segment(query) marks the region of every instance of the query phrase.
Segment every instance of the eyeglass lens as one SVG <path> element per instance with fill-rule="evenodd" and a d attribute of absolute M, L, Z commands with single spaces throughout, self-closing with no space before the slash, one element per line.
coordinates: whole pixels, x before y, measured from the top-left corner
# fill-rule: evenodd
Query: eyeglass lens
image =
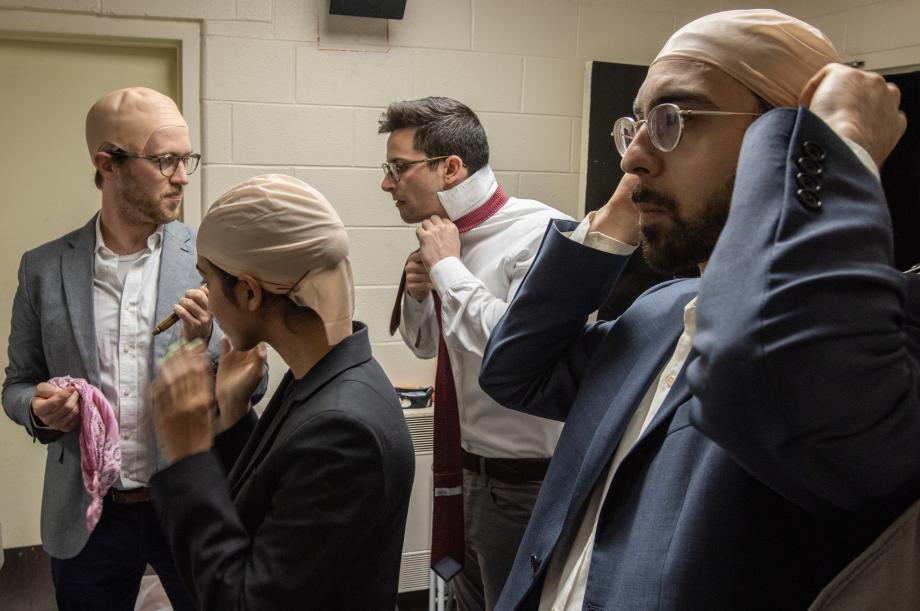
<path fill-rule="evenodd" d="M 178 167 L 178 163 L 182 161 L 187 175 L 193 174 L 197 169 L 199 164 L 200 156 L 196 154 L 191 154 L 186 156 L 170 155 L 165 155 L 158 158 L 160 170 L 163 175 L 168 177 L 173 175 Z"/>
<path fill-rule="evenodd" d="M 651 110 L 646 121 L 649 137 L 653 145 L 658 149 L 664 152 L 670 152 L 676 147 L 680 139 L 682 129 L 679 108 L 672 104 L 661 104 Z M 617 120 L 612 131 L 615 146 L 621 156 L 625 154 L 626 150 L 632 142 L 643 122 L 638 122 L 629 117 L 624 117 Z"/>

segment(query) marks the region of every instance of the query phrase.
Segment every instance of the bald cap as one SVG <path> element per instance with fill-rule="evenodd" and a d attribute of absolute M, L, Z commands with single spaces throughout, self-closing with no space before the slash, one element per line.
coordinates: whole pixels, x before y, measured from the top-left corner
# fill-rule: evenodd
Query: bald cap
<path fill-rule="evenodd" d="M 354 291 L 352 271 L 348 258 L 349 244 L 344 226 L 332 206 L 318 190 L 295 178 L 278 173 L 255 177 L 233 186 L 212 204 L 201 222 L 197 238 L 197 253 L 219 268 L 235 276 L 250 275 L 268 292 L 285 295 L 298 305 L 314 310 L 323 321 L 329 345 L 334 345 L 351 334 L 354 308 Z"/>
<path fill-rule="evenodd" d="M 132 87 L 111 92 L 99 99 L 90 109 L 86 118 L 86 140 L 91 158 L 98 151 L 104 142 L 108 142 L 130 153 L 141 154 L 153 133 L 162 129 L 172 127 L 188 131 L 187 123 L 173 100 L 160 92 L 144 87 Z"/>
<path fill-rule="evenodd" d="M 713 65 L 736 79 L 757 95 L 774 107 L 795 106 L 805 84 L 825 64 L 842 61 L 833 45 L 825 35 L 807 23 L 770 9 L 726 11 L 707 15 L 684 26 L 671 36 L 652 64 L 671 59 L 698 61 Z"/>

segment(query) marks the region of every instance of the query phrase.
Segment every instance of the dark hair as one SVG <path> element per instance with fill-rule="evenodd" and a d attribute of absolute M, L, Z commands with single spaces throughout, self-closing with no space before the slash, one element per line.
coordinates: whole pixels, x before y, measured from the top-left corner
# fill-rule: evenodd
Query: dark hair
<path fill-rule="evenodd" d="M 444 97 L 427 97 L 422 99 L 396 102 L 392 103 L 380 117 L 378 133 L 389 133 L 399 129 L 416 128 L 414 139 L 414 147 L 429 157 L 459 155 L 472 174 L 489 163 L 489 149 L 486 134 L 476 114 L 467 106 L 453 99 Z"/>
<path fill-rule="evenodd" d="M 285 326 L 290 330 L 294 330 L 294 319 L 315 318 L 322 325 L 322 320 L 314 310 L 306 306 L 300 306 L 283 294 L 276 294 L 263 290 L 263 303 L 265 307 L 280 306 L 283 314 Z M 211 265 L 220 277 L 221 285 L 220 289 L 225 297 L 235 305 L 238 305 L 233 290 L 234 286 L 240 281 L 238 277 L 211 263 Z"/>
<path fill-rule="evenodd" d="M 112 153 L 112 163 L 118 165 L 125 161 L 126 157 L 119 154 L 125 152 L 114 144 L 107 142 L 103 142 L 97 151 Z M 104 178 L 97 168 L 95 171 L 94 181 L 96 188 L 101 190 L 104 183 Z"/>

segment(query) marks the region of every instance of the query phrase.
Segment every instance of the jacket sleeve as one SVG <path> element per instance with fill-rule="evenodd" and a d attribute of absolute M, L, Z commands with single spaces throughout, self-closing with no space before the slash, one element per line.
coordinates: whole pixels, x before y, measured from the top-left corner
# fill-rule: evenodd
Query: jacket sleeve
<path fill-rule="evenodd" d="M 328 599 L 329 589 L 335 586 L 337 575 L 348 573 L 351 554 L 360 554 L 362 545 L 376 525 L 376 513 L 383 504 L 386 492 L 381 466 L 383 447 L 370 428 L 343 412 L 320 414 L 274 444 L 284 444 L 283 452 L 268 466 L 264 461 L 250 477 L 259 490 L 271 491 L 264 502 L 265 516 L 249 516 L 255 527 L 250 533 L 234 504 L 215 452 L 206 452 L 187 457 L 155 475 L 152 481 L 156 508 L 181 574 L 196 596 L 201 610 L 301 609 L 312 600 Z"/>
<path fill-rule="evenodd" d="M 13 421 L 23 426 L 30 435 L 42 443 L 51 443 L 65 434 L 55 430 L 36 427 L 31 414 L 31 401 L 38 383 L 49 380 L 49 373 L 44 353 L 40 317 L 34 308 L 29 290 L 28 256 L 24 255 L 21 259 L 18 274 L 18 284 L 13 303 L 10 335 L 8 343 L 8 363 L 3 384 L 2 399 L 4 410 Z"/>
<path fill-rule="evenodd" d="M 557 420 L 565 420 L 591 356 L 614 322 L 587 324 L 588 316 L 598 308 L 609 294 L 629 257 L 611 254 L 573 241 L 561 233 L 573 230 L 577 224 L 571 221 L 554 221 L 549 225 L 535 260 L 503 317 L 495 328 L 487 345 L 480 374 L 480 385 L 487 394 L 504 406 L 534 415 Z"/>
<path fill-rule="evenodd" d="M 776 109 L 749 127 L 741 152 L 729 218 L 701 281 L 695 346 L 699 354 L 688 367 L 688 381 L 698 401 L 691 413 L 691 423 L 734 456 L 738 463 L 775 490 L 812 513 L 837 519 L 855 515 L 891 518 L 920 493 L 920 423 L 916 331 L 920 295 L 908 288 L 908 279 L 893 268 L 892 239 L 889 214 L 879 182 L 836 135 L 822 121 L 805 109 Z"/>

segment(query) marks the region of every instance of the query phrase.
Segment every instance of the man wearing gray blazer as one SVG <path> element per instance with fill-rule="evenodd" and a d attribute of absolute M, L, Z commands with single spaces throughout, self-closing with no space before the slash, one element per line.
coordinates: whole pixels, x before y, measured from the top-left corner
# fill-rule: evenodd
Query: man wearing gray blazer
<path fill-rule="evenodd" d="M 41 516 L 42 545 L 50 556 L 59 609 L 132 609 L 148 562 L 157 571 L 175 609 L 194 608 L 175 570 L 169 548 L 157 522 L 147 486 L 150 477 L 162 464 L 146 389 L 168 345 L 180 336 L 206 339 L 214 356 L 221 334 L 207 309 L 207 293 L 197 272 L 194 231 L 177 221 L 184 188 L 201 157 L 193 153 L 187 125 L 172 99 L 150 89 L 136 87 L 109 93 L 91 107 L 86 122 L 87 141 L 102 199 L 100 211 L 85 226 L 24 254 L 20 264 L 9 341 L 9 360 L 1 398 L 7 415 L 48 448 Z M 90 532 L 86 516 L 91 497 L 84 488 L 81 472 L 80 429 L 81 401 L 76 391 L 47 383 L 57 376 L 83 378 L 103 392 L 118 420 L 122 459 L 120 475 L 103 500 L 101 519 Z M 157 322 L 174 311 L 183 323 L 155 337 L 151 333 Z"/>

